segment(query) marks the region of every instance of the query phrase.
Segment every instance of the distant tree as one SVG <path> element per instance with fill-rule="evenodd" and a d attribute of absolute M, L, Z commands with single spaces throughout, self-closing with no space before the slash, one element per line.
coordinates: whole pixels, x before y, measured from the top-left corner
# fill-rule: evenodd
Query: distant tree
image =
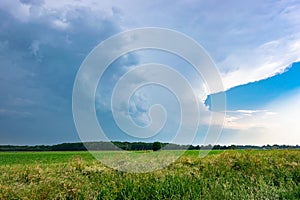
<path fill-rule="evenodd" d="M 153 151 L 157 151 L 161 149 L 162 148 L 162 144 L 159 142 L 154 142 L 152 148 Z"/>

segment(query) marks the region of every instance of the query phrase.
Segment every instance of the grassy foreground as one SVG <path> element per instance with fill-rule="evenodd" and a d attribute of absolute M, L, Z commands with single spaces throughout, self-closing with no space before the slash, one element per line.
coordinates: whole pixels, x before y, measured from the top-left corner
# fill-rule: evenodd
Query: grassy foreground
<path fill-rule="evenodd" d="M 95 159 L 87 152 L 36 152 L 0 153 L 0 199 L 224 199 L 300 199 L 300 150 L 240 151 L 212 151 L 207 157 L 199 158 L 199 151 L 188 151 L 177 161 L 165 168 L 148 173 L 128 173 L 108 168 Z M 99 152 L 111 157 L 117 156 L 119 152 Z M 168 153 L 176 153 L 175 150 Z"/>

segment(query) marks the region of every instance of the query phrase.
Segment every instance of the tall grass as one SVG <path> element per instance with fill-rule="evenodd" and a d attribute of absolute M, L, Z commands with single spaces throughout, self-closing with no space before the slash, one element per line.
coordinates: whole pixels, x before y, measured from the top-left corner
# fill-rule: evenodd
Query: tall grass
<path fill-rule="evenodd" d="M 198 157 L 199 151 L 188 151 L 178 160 L 166 168 L 149 173 L 128 173 L 110 169 L 91 157 L 87 152 L 57 153 L 7 153 L 0 153 L 0 199 L 224 199 L 300 199 L 300 151 L 294 150 L 248 151 L 232 151 L 216 152 L 203 158 Z M 13 160 L 14 156 L 27 155 L 26 160 Z M 115 156 L 114 152 L 108 155 Z M 10 163 L 8 157 L 12 158 Z"/>

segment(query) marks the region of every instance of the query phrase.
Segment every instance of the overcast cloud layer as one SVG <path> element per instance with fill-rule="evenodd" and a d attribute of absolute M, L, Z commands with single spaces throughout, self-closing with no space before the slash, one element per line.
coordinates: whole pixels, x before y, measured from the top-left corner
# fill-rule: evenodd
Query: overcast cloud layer
<path fill-rule="evenodd" d="M 0 6 L 0 144 L 45 144 L 79 140 L 72 117 L 71 102 L 73 84 L 79 66 L 90 51 L 100 42 L 121 31 L 144 27 L 160 27 L 173 29 L 184 33 L 198 42 L 205 48 L 215 62 L 220 72 L 225 89 L 268 78 L 285 71 L 291 64 L 300 60 L 300 2 L 296 0 L 241 1 L 231 0 L 225 2 L 216 0 L 208 1 L 146 1 L 142 3 L 136 0 L 114 1 L 84 1 L 72 0 L 68 1 L 48 0 L 1 0 Z M 230 110 L 227 115 L 224 132 L 219 143 L 250 143 L 254 144 L 277 143 L 288 143 L 295 144 L 300 142 L 299 127 L 296 121 L 290 120 L 299 114 L 298 110 L 292 107 L 299 99 L 298 90 L 293 90 L 288 96 L 270 100 L 268 104 L 261 109 Z M 201 123 L 196 143 L 203 141 L 204 134 L 212 112 L 202 103 L 209 93 L 200 77 L 196 75 L 188 64 L 173 57 L 155 52 L 141 52 L 125 56 L 111 65 L 111 69 L 107 71 L 96 97 L 96 107 L 99 119 L 111 134 L 110 139 L 127 139 L 125 135 L 119 136 L 119 129 L 114 125 L 110 108 L 110 96 L 115 82 L 125 73 L 143 63 L 158 61 L 173 67 L 185 76 L 191 83 L 197 95 L 202 114 Z M 148 110 L 154 102 L 166 103 L 166 110 L 172 110 L 178 105 L 171 95 L 161 95 L 161 89 L 156 90 L 152 89 L 140 91 L 132 98 L 129 115 L 138 125 L 147 125 L 149 121 Z M 168 141 L 178 124 L 177 114 L 170 119 L 164 130 L 165 136 L 153 138 Z M 291 127 L 290 135 L 286 134 L 283 141 L 281 134 L 287 127 Z M 277 128 L 274 124 L 282 124 Z"/>

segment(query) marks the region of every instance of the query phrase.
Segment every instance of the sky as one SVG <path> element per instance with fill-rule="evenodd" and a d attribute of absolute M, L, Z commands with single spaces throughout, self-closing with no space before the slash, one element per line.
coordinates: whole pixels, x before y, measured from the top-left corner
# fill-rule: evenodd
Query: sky
<path fill-rule="evenodd" d="M 227 99 L 227 110 L 214 110 L 206 99 L 214 96 L 205 82 L 205 77 L 201 77 L 187 61 L 172 53 L 158 50 L 140 50 L 121 56 L 112 63 L 102 76 L 97 89 L 94 103 L 98 121 L 109 140 L 136 141 L 157 141 L 172 142 L 177 130 L 180 129 L 187 134 L 191 132 L 192 122 L 199 117 L 198 128 L 192 144 L 204 144 L 209 128 L 224 126 L 216 144 L 252 144 L 256 145 L 273 144 L 300 144 L 300 127 L 297 121 L 300 111 L 299 101 L 300 95 L 300 2 L 296 0 L 237 1 L 231 0 L 224 2 L 219 0 L 149 1 L 126 0 L 122 1 L 112 0 L 69 0 L 64 1 L 52 0 L 1 0 L 0 5 L 0 144 L 55 144 L 65 142 L 78 142 L 82 137 L 77 131 L 73 118 L 72 105 L 73 86 L 79 69 L 84 60 L 97 45 L 115 34 L 137 28 L 156 27 L 171 29 L 187 35 L 202 46 L 214 62 L 219 72 Z M 154 84 L 135 89 L 129 100 L 125 98 L 137 83 L 151 81 L 154 76 L 172 83 L 171 75 L 173 71 L 162 73 L 154 68 L 140 67 L 149 63 L 158 63 L 172 68 L 189 83 L 195 95 L 197 106 L 193 107 L 195 100 L 180 82 L 175 82 L 174 90 L 182 92 L 174 95 L 170 89 Z M 116 105 L 112 105 L 113 90 L 128 72 L 132 72 L 128 79 L 119 86 Z M 125 122 L 120 129 L 115 122 L 127 119 L 147 132 L 136 132 Z M 211 118 L 214 114 L 221 117 L 225 113 L 225 119 L 212 122 Z M 182 104 L 189 115 L 183 118 Z M 158 130 L 157 135 L 148 133 L 153 128 Z M 186 142 L 184 133 L 178 141 Z M 194 111 L 196 107 L 200 114 L 195 117 Z M 124 133 L 125 129 L 130 131 L 132 135 Z"/>

